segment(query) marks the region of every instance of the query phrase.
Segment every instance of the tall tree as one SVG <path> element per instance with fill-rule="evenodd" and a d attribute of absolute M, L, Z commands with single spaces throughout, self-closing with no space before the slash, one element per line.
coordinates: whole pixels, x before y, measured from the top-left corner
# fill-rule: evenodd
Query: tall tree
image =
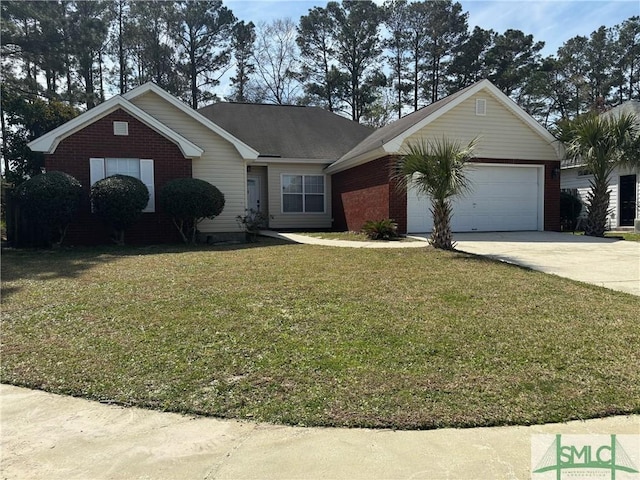
<path fill-rule="evenodd" d="M 341 5 L 336 2 L 328 2 L 327 10 L 334 25 L 334 33 L 337 68 L 344 71 L 348 76 L 349 80 L 346 86 L 345 99 L 350 108 L 351 118 L 357 122 L 364 113 L 367 107 L 376 99 L 375 90 L 379 85 L 381 79 L 376 70 L 379 58 L 382 52 L 379 31 L 381 19 L 381 11 L 377 5 L 369 0 L 358 1 L 352 0 L 344 0 Z"/>
<path fill-rule="evenodd" d="M 408 36 L 409 46 L 410 76 L 410 83 L 413 87 L 412 104 L 414 111 L 419 108 L 421 87 L 424 82 L 427 42 L 428 44 L 428 20 L 430 13 L 430 7 L 428 1 L 409 3 L 408 22 L 406 32 Z"/>
<path fill-rule="evenodd" d="M 177 55 L 184 59 L 182 65 L 189 87 L 189 102 L 193 109 L 197 109 L 200 102 L 210 100 L 215 97 L 210 88 L 217 86 L 221 77 L 230 66 L 230 42 L 233 26 L 236 20 L 232 12 L 222 4 L 222 0 L 188 0 L 176 2 L 176 22 L 174 32 L 174 39 L 178 47 Z"/>
<path fill-rule="evenodd" d="M 258 88 L 262 90 L 266 100 L 278 104 L 292 104 L 296 102 L 300 86 L 297 79 L 299 67 L 298 52 L 296 42 L 296 26 L 290 18 L 277 19 L 269 23 L 262 23 L 258 25 L 256 45 L 254 55 L 259 84 Z"/>
<path fill-rule="evenodd" d="M 428 65 L 425 98 L 431 103 L 437 101 L 445 91 L 442 79 L 447 65 L 451 60 L 457 46 L 466 40 L 468 28 L 467 21 L 468 13 L 463 13 L 461 4 L 458 2 L 454 3 L 450 0 L 433 0 L 428 3 L 430 10 L 427 19 L 427 40 L 425 52 Z"/>
<path fill-rule="evenodd" d="M 72 50 L 77 59 L 79 72 L 84 87 L 83 102 L 88 110 L 104 99 L 104 89 L 100 87 L 102 80 L 100 70 L 102 66 L 101 55 L 106 42 L 108 26 L 106 18 L 108 3 L 104 1 L 86 2 L 80 1 L 74 3 L 75 7 L 71 14 L 71 22 Z"/>
<path fill-rule="evenodd" d="M 452 94 L 484 78 L 487 76 L 486 63 L 486 56 L 488 51 L 492 45 L 495 34 L 494 30 L 486 30 L 476 26 L 472 32 L 465 41 L 454 47 L 452 60 L 447 67 L 448 86 L 447 93 Z"/>
<path fill-rule="evenodd" d="M 541 59 L 540 52 L 544 46 L 544 42 L 534 42 L 533 35 L 526 35 L 520 30 L 507 29 L 504 34 L 494 36 L 493 44 L 487 53 L 486 59 L 489 79 L 507 95 L 514 96 L 517 102 L 517 94 L 529 77 L 539 66 Z"/>
<path fill-rule="evenodd" d="M 614 48 L 617 60 L 616 69 L 617 84 L 618 94 L 617 103 L 621 103 L 627 100 L 640 99 L 640 16 L 633 16 L 615 27 L 616 36 Z"/>
<path fill-rule="evenodd" d="M 340 92 L 343 88 L 344 77 L 338 71 L 333 63 L 335 56 L 335 41 L 332 21 L 327 10 L 321 7 L 313 7 L 306 16 L 302 16 L 298 25 L 296 41 L 303 59 L 301 70 L 301 75 L 309 103 L 321 105 L 331 111 L 339 110 Z"/>
<path fill-rule="evenodd" d="M 613 71 L 613 44 L 610 30 L 602 25 L 598 30 L 592 32 L 587 45 L 586 53 L 586 57 L 589 67 L 587 74 L 587 78 L 589 87 L 591 107 L 603 111 L 611 90 L 612 83 L 611 79 Z"/>
<path fill-rule="evenodd" d="M 137 84 L 142 84 L 148 81 L 152 81 L 162 88 L 177 96 L 181 96 L 186 89 L 184 82 L 178 71 L 178 62 L 169 35 L 170 26 L 175 24 L 175 5 L 171 2 L 153 0 L 141 2 L 132 2 L 130 9 L 133 22 L 135 75 Z"/>
<path fill-rule="evenodd" d="M 403 107 L 408 101 L 407 95 L 411 89 L 411 84 L 407 81 L 409 76 L 409 65 L 410 31 L 408 30 L 409 16 L 409 12 L 407 0 L 388 0 L 384 5 L 384 24 L 390 35 L 384 41 L 384 46 L 388 52 L 387 59 L 392 72 L 391 79 L 396 95 L 395 100 L 398 118 L 401 118 Z"/>
<path fill-rule="evenodd" d="M 231 77 L 232 89 L 231 99 L 238 102 L 246 102 L 248 99 L 247 87 L 250 80 L 250 75 L 255 72 L 255 65 L 252 57 L 254 45 L 256 38 L 255 27 L 252 21 L 247 24 L 243 21 L 239 21 L 233 28 L 231 47 L 234 55 L 236 67 L 236 72 L 235 77 Z"/>

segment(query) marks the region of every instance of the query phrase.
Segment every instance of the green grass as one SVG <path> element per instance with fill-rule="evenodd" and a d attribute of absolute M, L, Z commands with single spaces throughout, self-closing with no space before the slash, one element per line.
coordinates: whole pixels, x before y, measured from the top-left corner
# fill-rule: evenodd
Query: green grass
<path fill-rule="evenodd" d="M 640 234 L 638 233 L 624 231 L 620 232 L 616 231 L 605 232 L 605 237 L 614 238 L 621 238 L 626 241 L 631 241 L 640 242 Z M 577 235 L 584 235 L 584 231 L 578 231 L 574 232 L 565 232 L 567 233 Z"/>
<path fill-rule="evenodd" d="M 627 241 L 631 241 L 640 242 L 640 235 L 639 233 L 629 232 L 606 232 L 605 235 L 607 237 L 620 237 L 624 240 Z"/>
<path fill-rule="evenodd" d="M 414 429 L 538 423 L 640 411 L 640 371 L 636 362 L 640 339 L 637 297 L 459 253 L 424 249 L 347 249 L 282 243 L 264 238 L 258 244 L 190 249 L 180 247 L 114 248 L 43 251 L 4 251 L 2 261 L 2 359 L 0 378 L 3 382 L 120 404 L 230 418 L 246 418 L 283 424 L 375 427 Z"/>

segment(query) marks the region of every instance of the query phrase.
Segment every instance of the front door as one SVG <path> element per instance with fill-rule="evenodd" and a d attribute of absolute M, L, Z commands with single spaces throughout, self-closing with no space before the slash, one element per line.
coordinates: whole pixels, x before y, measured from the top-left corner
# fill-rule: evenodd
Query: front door
<path fill-rule="evenodd" d="M 256 212 L 261 211 L 260 204 L 260 177 L 247 177 L 247 208 Z"/>
<path fill-rule="evenodd" d="M 620 176 L 619 192 L 620 212 L 620 226 L 633 226 L 636 214 L 636 194 L 637 176 L 635 175 L 628 175 Z"/>

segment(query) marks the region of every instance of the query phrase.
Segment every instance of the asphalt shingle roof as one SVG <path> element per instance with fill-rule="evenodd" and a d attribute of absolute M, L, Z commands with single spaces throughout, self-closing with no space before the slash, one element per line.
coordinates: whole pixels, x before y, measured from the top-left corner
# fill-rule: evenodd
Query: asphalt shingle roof
<path fill-rule="evenodd" d="M 272 157 L 308 159 L 326 159 L 335 161 L 372 133 L 372 129 L 318 107 L 233 103 L 217 103 L 199 109 L 198 112 L 240 140 L 258 151 L 261 157 Z"/>

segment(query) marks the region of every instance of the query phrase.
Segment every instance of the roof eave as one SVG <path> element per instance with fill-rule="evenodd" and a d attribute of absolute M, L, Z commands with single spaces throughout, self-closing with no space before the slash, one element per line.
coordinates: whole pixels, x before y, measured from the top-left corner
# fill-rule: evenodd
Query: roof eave
<path fill-rule="evenodd" d="M 93 123 L 103 118 L 118 109 L 122 109 L 164 137 L 176 144 L 185 158 L 198 158 L 202 156 L 204 150 L 176 132 L 170 129 L 165 125 L 121 96 L 116 96 L 85 112 L 55 129 L 27 144 L 32 151 L 53 154 L 61 141 Z"/>
<path fill-rule="evenodd" d="M 243 142 L 192 108 L 182 102 L 152 82 L 148 82 L 122 95 L 128 100 L 131 100 L 148 92 L 152 92 L 159 96 L 169 103 L 209 129 L 213 131 L 231 143 L 236 149 L 242 158 L 246 160 L 255 160 L 259 157 L 259 152 Z"/>

